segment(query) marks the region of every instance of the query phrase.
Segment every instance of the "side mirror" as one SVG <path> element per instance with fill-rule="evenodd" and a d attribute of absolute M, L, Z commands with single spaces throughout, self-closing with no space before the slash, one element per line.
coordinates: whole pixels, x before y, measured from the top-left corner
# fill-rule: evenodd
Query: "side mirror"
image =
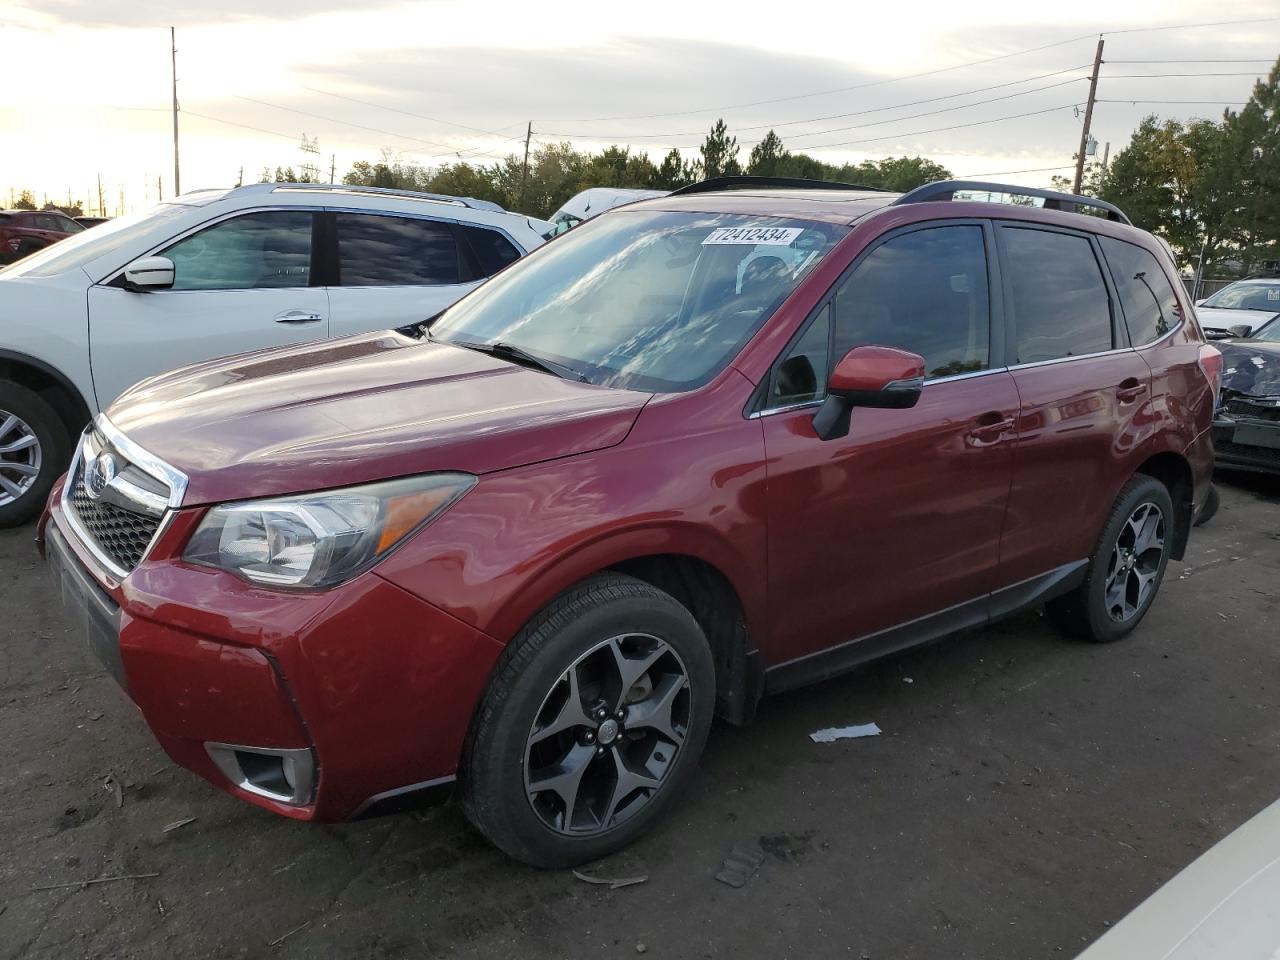
<path fill-rule="evenodd" d="M 924 384 L 925 364 L 923 357 L 908 351 L 882 346 L 862 346 L 850 349 L 836 365 L 829 378 L 826 399 L 813 420 L 815 432 L 824 441 L 848 435 L 852 409 L 856 406 L 890 409 L 912 408 L 918 401 Z"/>
<path fill-rule="evenodd" d="M 168 288 L 173 285 L 175 276 L 175 265 L 169 258 L 161 256 L 151 256 L 137 259 L 126 266 L 123 274 L 125 288 L 134 292 L 146 292 L 151 290 Z"/>
<path fill-rule="evenodd" d="M 1252 328 L 1248 325 L 1241 324 L 1232 326 L 1228 328 L 1228 332 L 1233 336 L 1239 338 L 1247 338 L 1251 336 L 1252 332 Z"/>

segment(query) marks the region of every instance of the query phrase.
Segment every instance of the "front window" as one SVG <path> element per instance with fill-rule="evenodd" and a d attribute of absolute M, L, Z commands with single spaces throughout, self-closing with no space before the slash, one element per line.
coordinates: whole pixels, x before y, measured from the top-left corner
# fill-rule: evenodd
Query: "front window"
<path fill-rule="evenodd" d="M 1202 305 L 1208 308 L 1280 312 L 1280 282 L 1273 284 L 1231 284 L 1204 301 Z"/>
<path fill-rule="evenodd" d="M 595 384 L 657 392 L 675 392 L 700 386 L 720 372 L 822 258 L 849 231 L 847 227 L 787 218 L 689 212 L 625 211 L 592 220 L 502 274 L 441 316 L 430 328 L 434 339 L 463 344 L 504 344 L 552 360 Z"/>
<path fill-rule="evenodd" d="M 1268 322 L 1253 332 L 1252 339 L 1270 342 L 1280 342 L 1280 318 L 1276 318 Z"/>
<path fill-rule="evenodd" d="M 312 231 L 312 214 L 305 211 L 268 211 L 243 215 L 222 221 L 183 239 L 160 252 L 175 264 L 173 290 L 215 290 L 304 287 L 309 285 Z"/>

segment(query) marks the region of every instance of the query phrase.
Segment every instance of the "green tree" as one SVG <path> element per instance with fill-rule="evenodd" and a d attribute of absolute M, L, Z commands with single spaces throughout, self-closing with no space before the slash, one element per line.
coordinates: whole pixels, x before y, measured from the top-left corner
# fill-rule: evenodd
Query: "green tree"
<path fill-rule="evenodd" d="M 727 127 L 723 119 L 718 119 L 711 129 L 700 149 L 702 160 L 702 175 L 708 179 L 721 176 L 729 176 L 741 174 L 742 170 L 737 158 L 739 148 L 737 138 L 728 134 Z"/>
<path fill-rule="evenodd" d="M 904 156 L 865 161 L 855 165 L 846 165 L 838 169 L 833 179 L 900 192 L 905 192 L 927 183 L 953 178 L 948 169 L 934 161 L 919 156 L 911 157 Z"/>
<path fill-rule="evenodd" d="M 576 151 L 570 143 L 540 145 L 530 157 L 528 176 L 524 176 L 523 157 L 512 154 L 493 169 L 494 182 L 504 196 L 503 204 L 509 209 L 546 219 L 581 189 L 580 182 L 589 157 Z"/>
<path fill-rule="evenodd" d="M 692 183 L 699 179 L 700 169 L 696 161 L 685 161 L 677 148 L 672 147 L 656 170 L 652 185 L 653 189 L 674 190 Z"/>
<path fill-rule="evenodd" d="M 762 140 L 753 147 L 748 158 L 747 173 L 756 176 L 784 176 L 783 171 L 791 156 L 784 146 L 780 137 L 771 129 Z"/>
<path fill-rule="evenodd" d="M 441 166 L 426 184 L 426 192 L 479 199 L 504 204 L 506 199 L 502 191 L 495 183 L 491 170 L 461 162 Z"/>
<path fill-rule="evenodd" d="M 36 210 L 37 208 L 34 195 L 32 191 L 24 189 L 21 192 L 15 204 L 15 209 L 30 210 Z"/>

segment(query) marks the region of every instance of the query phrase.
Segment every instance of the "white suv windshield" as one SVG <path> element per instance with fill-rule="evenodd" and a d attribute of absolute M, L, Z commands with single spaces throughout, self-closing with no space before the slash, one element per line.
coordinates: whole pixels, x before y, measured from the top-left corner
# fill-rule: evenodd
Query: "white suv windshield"
<path fill-rule="evenodd" d="M 1263 311 L 1280 312 L 1280 281 L 1273 284 L 1231 284 L 1209 298 L 1203 303 L 1204 307 L 1223 309 L 1256 310 Z"/>
<path fill-rule="evenodd" d="M 719 372 L 833 246 L 849 232 L 847 227 L 789 218 L 638 210 L 609 214 L 583 224 L 528 259 L 512 266 L 441 316 L 431 327 L 432 338 L 462 344 L 503 344 L 564 365 L 591 383 L 644 391 L 673 392 L 698 387 Z"/>

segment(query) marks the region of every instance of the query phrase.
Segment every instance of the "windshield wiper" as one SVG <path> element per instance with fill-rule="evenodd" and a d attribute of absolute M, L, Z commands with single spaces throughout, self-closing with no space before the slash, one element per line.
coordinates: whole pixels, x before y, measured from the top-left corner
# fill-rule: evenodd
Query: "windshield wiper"
<path fill-rule="evenodd" d="M 564 379 L 571 379 L 581 382 L 589 382 L 585 374 L 569 366 L 530 352 L 520 347 L 504 342 L 480 343 L 456 340 L 446 340 L 447 343 L 484 353 L 547 372 Z"/>

